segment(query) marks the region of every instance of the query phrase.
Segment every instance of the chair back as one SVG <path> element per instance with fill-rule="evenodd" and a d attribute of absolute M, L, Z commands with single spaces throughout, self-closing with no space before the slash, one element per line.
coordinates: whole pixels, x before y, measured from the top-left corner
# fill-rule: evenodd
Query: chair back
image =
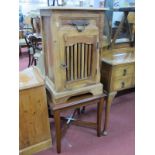
<path fill-rule="evenodd" d="M 33 31 L 33 33 L 38 33 L 39 35 L 41 31 L 41 27 L 40 24 L 41 26 L 40 21 L 40 17 L 36 16 L 37 17 L 32 17 L 31 20 L 31 24 Z"/>

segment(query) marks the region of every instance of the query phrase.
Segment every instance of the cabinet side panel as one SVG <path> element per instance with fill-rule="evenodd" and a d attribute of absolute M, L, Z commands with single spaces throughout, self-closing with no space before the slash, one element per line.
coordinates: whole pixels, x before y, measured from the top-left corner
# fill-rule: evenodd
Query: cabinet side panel
<path fill-rule="evenodd" d="M 45 56 L 44 59 L 45 63 L 45 67 L 46 77 L 47 75 L 52 82 L 53 80 L 53 84 L 55 80 L 54 77 L 54 57 L 53 53 L 54 54 L 52 49 L 53 45 L 52 41 L 53 39 L 52 40 L 51 29 L 51 16 L 42 16 L 42 31 L 43 47 L 43 51 Z"/>
<path fill-rule="evenodd" d="M 22 149 L 32 145 L 37 144 L 46 140 L 51 139 L 49 122 L 48 118 L 47 105 L 45 93 L 45 89 L 42 85 L 41 87 L 31 88 L 32 89 L 22 90 L 20 93 L 20 104 L 19 115 L 19 119 L 20 125 L 19 123 L 20 133 L 20 149 Z"/>

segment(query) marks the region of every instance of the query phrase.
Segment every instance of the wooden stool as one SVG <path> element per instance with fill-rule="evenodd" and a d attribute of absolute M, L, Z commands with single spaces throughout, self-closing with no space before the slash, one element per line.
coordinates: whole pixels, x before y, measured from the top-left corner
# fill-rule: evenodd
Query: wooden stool
<path fill-rule="evenodd" d="M 61 151 L 61 135 L 62 137 L 61 128 L 61 120 L 60 113 L 66 110 L 73 109 L 79 109 L 81 107 L 86 106 L 90 104 L 96 104 L 97 102 L 97 119 L 96 123 L 92 122 L 88 122 L 79 120 L 74 120 L 73 118 L 73 124 L 82 126 L 95 128 L 97 132 L 97 136 L 100 137 L 101 135 L 101 126 L 102 114 L 104 102 L 104 98 L 105 96 L 104 94 L 96 96 L 89 95 L 87 94 L 88 95 L 83 95 L 76 97 L 72 98 L 68 101 L 64 103 L 60 104 L 53 104 L 50 99 L 49 103 L 50 107 L 53 113 L 55 122 L 56 136 L 57 153 L 60 153 Z"/>

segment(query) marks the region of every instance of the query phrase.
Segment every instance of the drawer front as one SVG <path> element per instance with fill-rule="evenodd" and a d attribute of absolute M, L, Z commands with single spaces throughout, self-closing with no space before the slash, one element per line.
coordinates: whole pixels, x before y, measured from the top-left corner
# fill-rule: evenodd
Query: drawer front
<path fill-rule="evenodd" d="M 112 75 L 113 79 L 115 77 L 126 77 L 132 74 L 133 74 L 134 70 L 134 65 L 132 64 L 128 65 L 122 66 L 116 66 L 113 70 Z"/>
<path fill-rule="evenodd" d="M 111 90 L 120 90 L 128 88 L 132 86 L 132 76 L 127 76 L 129 77 L 118 79 L 114 79 L 111 84 Z"/>

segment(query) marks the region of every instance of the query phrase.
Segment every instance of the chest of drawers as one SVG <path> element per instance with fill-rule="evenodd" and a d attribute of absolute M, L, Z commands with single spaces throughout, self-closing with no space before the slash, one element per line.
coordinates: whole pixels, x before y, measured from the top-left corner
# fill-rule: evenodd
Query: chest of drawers
<path fill-rule="evenodd" d="M 115 91 L 117 91 L 129 88 L 134 86 L 134 64 L 133 62 L 125 64 L 122 64 L 114 66 L 110 65 L 103 61 L 102 64 L 102 69 L 101 73 L 102 77 L 102 82 L 104 85 L 105 90 L 109 93 Z"/>
<path fill-rule="evenodd" d="M 109 51 L 105 52 L 102 56 L 101 67 L 101 82 L 103 83 L 104 87 L 104 89 L 107 93 L 107 100 L 106 113 L 105 120 L 104 133 L 106 136 L 107 132 L 107 129 L 109 120 L 109 116 L 111 104 L 113 100 L 113 99 L 117 93 L 119 91 L 130 88 L 134 87 L 135 81 L 135 67 L 134 52 L 132 51 L 126 51 L 118 50 L 116 51 Z"/>

